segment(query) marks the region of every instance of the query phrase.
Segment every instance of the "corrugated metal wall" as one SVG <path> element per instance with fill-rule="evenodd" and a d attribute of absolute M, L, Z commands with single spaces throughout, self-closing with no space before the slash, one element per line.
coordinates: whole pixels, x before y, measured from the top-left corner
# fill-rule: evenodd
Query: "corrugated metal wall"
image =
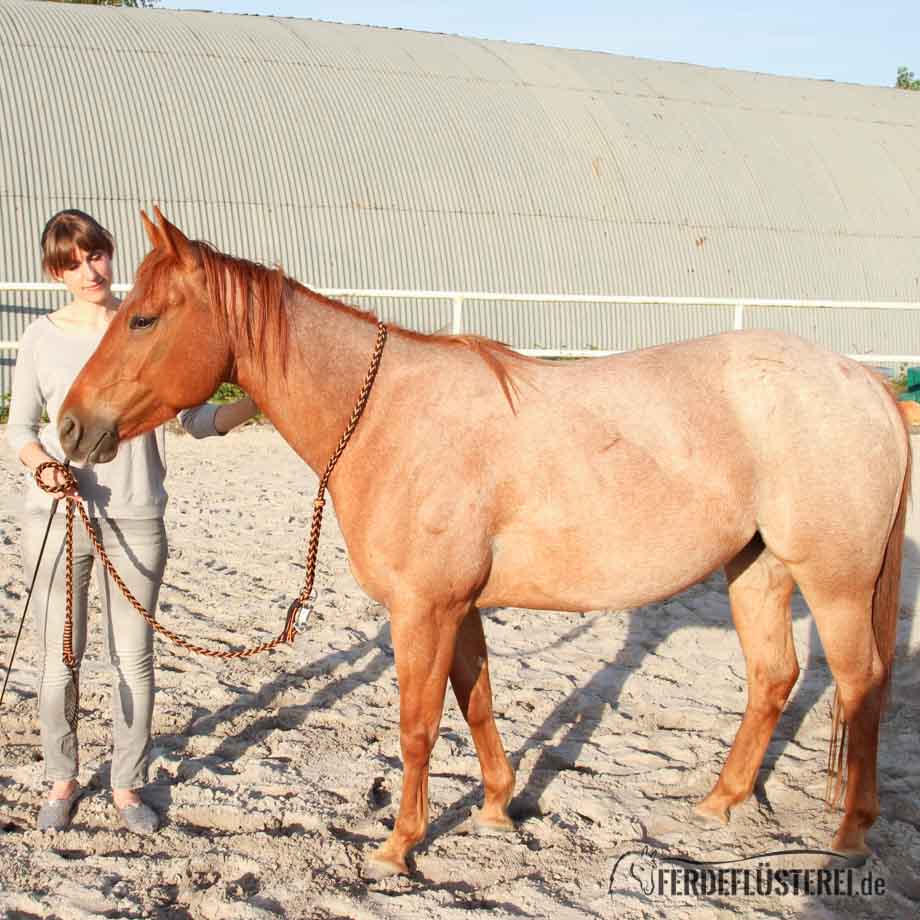
<path fill-rule="evenodd" d="M 83 206 L 114 231 L 118 241 L 117 280 L 128 281 L 147 245 L 136 212 L 155 201 L 188 233 L 238 255 L 283 264 L 290 274 L 313 286 L 563 293 L 920 300 L 920 94 L 439 35 L 302 20 L 0 0 L 0 279 L 39 281 L 38 234 L 47 216 L 63 206 Z M 522 346 L 623 348 L 700 334 L 731 326 L 729 311 L 703 308 L 473 305 L 467 307 L 467 327 Z M 919 317 L 752 311 L 750 322 L 791 327 L 844 351 L 920 352 Z M 449 324 L 449 304 L 375 304 L 386 317 L 426 330 Z M 2 337 L 16 338 L 25 314 L 51 301 L 3 297 L 15 306 Z"/>

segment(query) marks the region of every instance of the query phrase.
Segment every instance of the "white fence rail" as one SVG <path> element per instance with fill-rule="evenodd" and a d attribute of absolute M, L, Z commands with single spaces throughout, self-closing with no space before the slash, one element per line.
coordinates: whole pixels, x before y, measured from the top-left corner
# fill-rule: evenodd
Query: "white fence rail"
<path fill-rule="evenodd" d="M 647 296 L 608 296 L 553 294 L 518 294 L 494 292 L 460 292 L 340 288 L 314 289 L 328 297 L 344 298 L 348 297 L 373 299 L 436 300 L 450 301 L 452 307 L 450 331 L 457 334 L 463 330 L 463 310 L 465 302 L 480 301 L 519 303 L 539 303 L 694 306 L 732 308 L 734 317 L 733 329 L 744 329 L 746 308 L 791 308 L 832 310 L 863 309 L 895 311 L 911 310 L 920 311 L 920 302 L 849 301 L 831 300 L 794 300 L 751 298 L 726 298 Z M 519 349 L 523 354 L 545 357 L 593 357 L 621 353 L 621 350 L 543 349 Z M 865 362 L 920 364 L 920 354 L 893 354 L 859 353 L 848 355 L 853 359 Z M 0 282 L 0 292 L 35 293 L 64 291 L 63 285 L 51 283 L 24 283 Z M 0 341 L 0 350 L 17 350 L 17 342 Z M 130 290 L 130 284 L 114 284 L 113 291 L 123 293 Z"/>

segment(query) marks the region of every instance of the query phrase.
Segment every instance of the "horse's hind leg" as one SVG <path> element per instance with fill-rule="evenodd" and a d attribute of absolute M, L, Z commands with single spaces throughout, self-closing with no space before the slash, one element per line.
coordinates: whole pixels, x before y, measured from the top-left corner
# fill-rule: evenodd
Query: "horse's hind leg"
<path fill-rule="evenodd" d="M 731 808 L 746 800 L 752 793 L 758 772 L 774 729 L 799 672 L 792 636 L 790 600 L 795 583 L 785 564 L 776 558 L 757 536 L 726 568 L 732 614 L 745 658 L 748 682 L 748 701 L 741 725 L 715 787 L 695 809 L 698 815 L 724 823 L 728 821 Z"/>
<path fill-rule="evenodd" d="M 836 681 L 839 700 L 842 705 L 847 725 L 846 773 L 847 777 L 843 819 L 832 843 L 833 849 L 841 853 L 866 854 L 865 834 L 879 814 L 877 784 L 877 754 L 880 722 L 886 683 L 886 671 L 879 654 L 872 624 L 872 586 L 857 590 L 849 584 L 846 595 L 833 591 L 810 589 L 806 581 L 799 582 L 812 611 L 830 669 Z"/>
<path fill-rule="evenodd" d="M 486 643 L 479 609 L 472 607 L 459 628 L 450 679 L 458 704 L 469 726 L 479 759 L 484 782 L 484 801 L 482 809 L 474 812 L 474 823 L 483 829 L 513 830 L 513 824 L 506 811 L 513 793 L 515 774 L 508 761 L 494 720 Z"/>

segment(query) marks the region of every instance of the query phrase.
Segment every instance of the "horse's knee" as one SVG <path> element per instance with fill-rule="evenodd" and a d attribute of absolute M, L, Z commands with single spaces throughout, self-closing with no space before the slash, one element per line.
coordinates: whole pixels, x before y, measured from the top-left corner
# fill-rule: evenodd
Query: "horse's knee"
<path fill-rule="evenodd" d="M 428 762 L 432 750 L 437 739 L 437 730 L 431 730 L 423 726 L 416 726 L 409 728 L 402 728 L 400 734 L 400 743 L 405 765 L 420 766 Z"/>
<path fill-rule="evenodd" d="M 471 696 L 465 715 L 466 721 L 471 731 L 479 731 L 494 726 L 494 713 L 492 703 L 491 693 L 480 692 Z"/>
<path fill-rule="evenodd" d="M 800 672 L 798 662 L 793 658 L 780 666 L 767 669 L 755 669 L 749 678 L 749 709 L 770 714 L 777 714 L 782 711 L 790 694 L 798 679 Z"/>
<path fill-rule="evenodd" d="M 775 676 L 770 688 L 772 696 L 781 708 L 783 707 L 798 679 L 800 674 L 800 668 L 796 659 L 794 657 L 787 664 L 782 673 Z"/>

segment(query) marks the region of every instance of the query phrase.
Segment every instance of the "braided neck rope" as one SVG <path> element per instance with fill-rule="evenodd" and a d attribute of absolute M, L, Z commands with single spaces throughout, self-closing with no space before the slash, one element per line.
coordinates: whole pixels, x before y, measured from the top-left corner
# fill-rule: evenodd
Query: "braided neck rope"
<path fill-rule="evenodd" d="M 223 659 L 240 659 L 270 650 L 285 642 L 292 643 L 300 630 L 298 614 L 309 605 L 313 587 L 326 490 L 331 475 L 354 431 L 366 405 L 378 370 L 387 336 L 386 326 L 378 321 L 378 331 L 372 359 L 350 419 L 320 479 L 314 509 L 306 559 L 305 586 L 289 607 L 283 631 L 272 640 L 249 648 L 235 651 L 219 651 L 192 644 L 156 621 L 155 617 L 143 607 L 130 591 L 113 566 L 93 527 L 82 501 L 73 494 L 66 495 L 66 567 L 65 572 L 67 596 L 63 637 L 63 660 L 73 675 L 75 690 L 77 685 L 77 662 L 73 652 L 73 532 L 74 508 L 79 513 L 97 556 L 126 599 L 154 630 L 188 651 L 206 656 Z M 63 489 L 76 494 L 77 482 L 71 470 L 53 460 L 39 465 L 34 472 L 37 484 L 43 491 L 53 494 Z M 61 484 L 49 488 L 41 481 L 42 471 L 52 467 L 59 473 Z"/>

